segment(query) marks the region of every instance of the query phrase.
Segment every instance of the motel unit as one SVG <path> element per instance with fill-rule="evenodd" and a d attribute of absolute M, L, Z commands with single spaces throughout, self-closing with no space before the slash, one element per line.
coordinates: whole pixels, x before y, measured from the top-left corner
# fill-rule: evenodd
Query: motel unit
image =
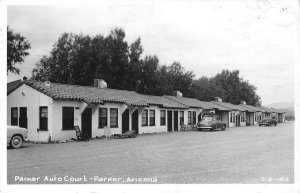
<path fill-rule="evenodd" d="M 258 125 L 258 121 L 261 121 L 263 117 L 262 115 L 262 111 L 261 109 L 251 105 L 247 105 L 245 101 L 241 101 L 241 104 L 240 105 L 244 107 L 246 110 L 247 108 L 246 113 L 246 125 L 252 126 L 253 125 Z"/>
<path fill-rule="evenodd" d="M 7 102 L 7 124 L 23 127 L 28 129 L 28 136 L 29 140 L 34 141 L 66 140 L 67 139 L 76 138 L 74 128 L 77 124 L 90 138 L 100 137 L 104 135 L 106 127 L 110 128 L 112 134 L 118 134 L 123 133 L 129 130 L 135 130 L 138 134 L 162 132 L 169 132 L 181 130 L 182 126 L 190 125 L 194 125 L 202 120 L 203 115 L 208 114 L 216 114 L 219 120 L 225 122 L 227 127 L 241 126 L 252 125 L 256 125 L 258 121 L 265 117 L 277 116 L 283 123 L 284 119 L 284 113 L 274 109 L 270 109 L 263 107 L 256 107 L 243 103 L 239 105 L 235 105 L 224 102 L 217 96 L 214 101 L 208 102 L 200 101 L 193 98 L 183 97 L 181 93 L 176 91 L 172 94 L 175 96 L 155 96 L 139 94 L 133 91 L 119 90 L 107 88 L 105 81 L 100 79 L 95 79 L 94 86 L 83 86 L 45 82 L 30 80 L 16 81 L 8 83 Z"/>
<path fill-rule="evenodd" d="M 230 104 L 232 103 L 223 102 L 221 98 L 219 97 L 215 97 L 215 101 L 211 101 L 211 102 L 220 106 L 222 106 L 228 109 L 228 116 L 225 117 L 228 117 L 228 127 L 242 126 L 246 126 L 246 113 L 247 109 L 242 106 L 238 105 Z"/>
<path fill-rule="evenodd" d="M 181 118 L 180 115 L 182 111 L 186 111 L 189 107 L 163 97 L 143 95 L 130 91 L 111 89 L 105 87 L 102 80 L 95 80 L 95 86 L 81 86 L 37 81 L 33 80 L 26 80 L 7 95 L 7 125 L 17 125 L 28 129 L 28 140 L 35 141 L 63 140 L 75 137 L 74 125 L 78 125 L 90 138 L 104 136 L 104 127 L 110 127 L 113 134 L 118 134 L 126 132 L 128 130 L 135 130 L 140 134 L 145 133 L 177 131 L 179 127 Z M 187 118 L 182 121 L 188 122 Z"/>
<path fill-rule="evenodd" d="M 285 116 L 286 112 L 282 111 L 280 111 L 274 108 L 269 108 L 272 110 L 270 111 L 274 111 L 272 112 L 277 114 L 277 116 L 278 122 L 281 123 L 285 122 Z"/>
<path fill-rule="evenodd" d="M 221 105 L 216 104 L 211 102 L 201 101 L 198 100 L 193 98 L 183 97 L 181 95 L 177 96 L 176 95 L 174 96 L 163 96 L 169 99 L 173 100 L 186 106 L 189 107 L 187 111 L 188 111 L 188 125 L 192 125 L 197 123 L 201 121 L 203 116 L 206 114 L 213 114 L 217 115 L 217 119 L 226 123 L 227 128 L 229 124 L 229 113 L 230 109 Z M 192 118 L 190 120 L 189 116 L 190 117 Z"/>

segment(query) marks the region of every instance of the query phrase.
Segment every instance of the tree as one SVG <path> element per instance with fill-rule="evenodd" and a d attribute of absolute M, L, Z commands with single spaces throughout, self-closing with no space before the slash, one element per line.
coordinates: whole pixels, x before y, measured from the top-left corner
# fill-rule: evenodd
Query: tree
<path fill-rule="evenodd" d="M 155 55 L 147 55 L 143 57 L 143 49 L 140 37 L 132 43 L 128 44 L 125 40 L 125 33 L 122 29 L 116 28 L 106 37 L 100 34 L 93 37 L 87 35 L 67 33 L 62 34 L 54 45 L 49 55 L 43 57 L 37 62 L 33 72 L 32 78 L 38 80 L 80 85 L 93 85 L 93 80 L 97 78 L 105 80 L 110 88 L 129 90 L 136 91 L 142 94 L 159 95 L 171 95 L 173 91 L 178 91 L 182 92 L 184 96 L 196 98 L 203 101 L 212 101 L 216 96 L 220 97 L 226 102 L 230 102 L 236 104 L 243 100 L 252 105 L 260 104 L 260 99 L 256 92 L 256 87 L 248 82 L 239 77 L 239 70 L 232 71 L 224 70 L 213 77 L 209 78 L 204 76 L 197 80 L 194 80 L 194 73 L 186 70 L 179 62 L 174 62 L 170 65 L 160 65 L 159 58 Z"/>
<path fill-rule="evenodd" d="M 129 72 L 130 76 L 128 78 L 127 86 L 128 90 L 138 90 L 138 89 L 141 85 L 142 73 L 140 73 L 142 69 L 143 63 L 142 55 L 143 51 L 143 48 L 141 44 L 141 40 L 142 39 L 138 38 L 129 46 Z"/>
<path fill-rule="evenodd" d="M 174 91 L 178 91 L 182 92 L 184 96 L 185 96 L 189 95 L 193 79 L 195 75 L 190 71 L 186 71 L 184 67 L 183 68 L 179 62 L 174 62 L 168 67 L 167 68 L 168 76 L 167 76 L 169 80 L 168 79 L 169 87 L 169 94 L 173 92 Z"/>
<path fill-rule="evenodd" d="M 7 27 L 7 73 L 9 72 L 13 73 L 18 74 L 20 73 L 20 69 L 16 67 L 17 62 L 18 63 L 22 63 L 24 60 L 25 56 L 29 55 L 29 52 L 26 51 L 31 48 L 31 47 L 30 43 L 26 40 L 26 38 L 19 33 L 17 33 L 10 29 L 8 25 Z"/>
<path fill-rule="evenodd" d="M 257 106 L 261 103 L 260 98 L 256 93 L 256 87 L 248 82 L 239 77 L 239 71 L 235 70 L 231 72 L 228 70 L 224 70 L 220 73 L 219 73 L 213 77 L 209 78 L 204 76 L 197 80 L 194 80 L 191 91 L 191 95 L 196 98 L 200 100 L 206 101 L 210 101 L 214 100 L 214 97 L 221 97 L 224 102 L 229 102 L 233 104 L 238 104 L 242 101 L 244 101 L 248 104 Z"/>

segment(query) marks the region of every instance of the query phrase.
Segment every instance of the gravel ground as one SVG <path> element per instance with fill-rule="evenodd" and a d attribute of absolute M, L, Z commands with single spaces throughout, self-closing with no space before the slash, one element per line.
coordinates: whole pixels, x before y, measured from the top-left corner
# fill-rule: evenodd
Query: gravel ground
<path fill-rule="evenodd" d="M 184 132 L 176 132 L 146 135 L 140 135 L 136 138 L 130 139 L 114 139 L 110 140 L 94 139 L 88 142 L 73 142 L 58 144 L 26 144 L 20 149 L 8 149 L 8 184 L 25 183 L 150 183 L 166 183 L 170 184 L 181 183 L 195 183 L 199 184 L 208 183 L 212 184 L 221 183 L 294 183 L 294 169 L 293 165 L 294 155 L 294 122 L 287 122 L 271 127 L 260 127 L 256 126 L 246 127 L 229 128 L 225 131 L 217 131 L 213 132 L 207 131 L 198 132 L 194 131 Z"/>

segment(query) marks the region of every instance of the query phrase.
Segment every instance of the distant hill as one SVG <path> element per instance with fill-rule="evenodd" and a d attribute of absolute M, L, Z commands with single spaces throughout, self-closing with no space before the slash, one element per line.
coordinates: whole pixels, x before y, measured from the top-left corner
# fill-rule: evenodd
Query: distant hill
<path fill-rule="evenodd" d="M 267 105 L 263 105 L 267 107 L 272 107 L 281 111 L 286 112 L 286 116 L 287 120 L 289 118 L 294 119 L 295 114 L 294 109 L 294 103 L 285 102 L 281 102 L 279 103 L 275 103 Z"/>
<path fill-rule="evenodd" d="M 272 107 L 276 109 L 294 109 L 294 103 L 292 102 L 281 102 L 277 103 L 273 103 L 268 105 L 262 105 L 268 107 Z"/>

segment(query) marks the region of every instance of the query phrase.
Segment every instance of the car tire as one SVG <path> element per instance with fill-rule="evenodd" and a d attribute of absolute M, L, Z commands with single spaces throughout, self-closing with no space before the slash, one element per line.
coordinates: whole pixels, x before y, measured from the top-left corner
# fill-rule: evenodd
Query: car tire
<path fill-rule="evenodd" d="M 213 128 L 211 128 L 211 131 L 214 132 L 216 130 Z"/>
<path fill-rule="evenodd" d="M 198 131 L 202 131 L 202 128 L 198 128 Z"/>
<path fill-rule="evenodd" d="M 274 125 L 275 126 L 277 126 L 276 122 Z"/>
<path fill-rule="evenodd" d="M 260 123 L 259 126 L 260 127 L 261 127 Z"/>
<path fill-rule="evenodd" d="M 222 127 L 222 131 L 225 131 L 226 130 L 226 126 L 224 124 Z"/>
<path fill-rule="evenodd" d="M 16 135 L 12 137 L 10 142 L 10 146 L 15 149 L 20 148 L 22 146 L 23 142 L 23 140 L 21 136 L 17 135 Z"/>

